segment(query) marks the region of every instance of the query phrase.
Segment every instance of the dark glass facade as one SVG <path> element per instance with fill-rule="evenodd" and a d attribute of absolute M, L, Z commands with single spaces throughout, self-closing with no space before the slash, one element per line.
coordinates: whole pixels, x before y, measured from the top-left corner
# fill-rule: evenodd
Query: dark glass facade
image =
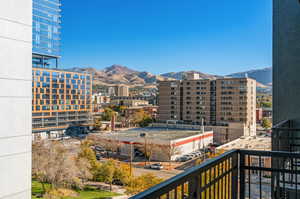
<path fill-rule="evenodd" d="M 33 0 L 33 40 L 33 54 L 42 55 L 52 57 L 60 57 L 60 53 L 61 21 L 61 0 Z"/>

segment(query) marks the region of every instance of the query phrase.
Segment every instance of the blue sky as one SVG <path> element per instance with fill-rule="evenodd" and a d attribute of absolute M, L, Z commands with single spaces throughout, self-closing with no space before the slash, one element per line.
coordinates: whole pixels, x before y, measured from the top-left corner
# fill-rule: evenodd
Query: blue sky
<path fill-rule="evenodd" d="M 156 74 L 174 71 L 191 70 L 198 70 L 203 72 L 222 75 L 230 73 L 271 66 L 272 62 L 272 0 L 218 0 L 214 1 L 206 0 L 91 0 L 79 1 L 63 0 L 62 37 L 62 56 L 61 65 L 66 68 L 78 66 L 83 67 L 94 67 L 100 69 L 115 64 L 124 65 L 140 71 L 148 71 Z"/>

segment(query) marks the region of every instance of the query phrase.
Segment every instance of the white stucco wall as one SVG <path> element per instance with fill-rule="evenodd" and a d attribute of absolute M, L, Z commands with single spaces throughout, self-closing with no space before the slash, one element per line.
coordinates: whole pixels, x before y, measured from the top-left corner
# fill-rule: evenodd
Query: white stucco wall
<path fill-rule="evenodd" d="M 0 3 L 0 111 L 0 189 L 0 199 L 31 199 L 31 75 L 32 71 L 31 67 L 32 53 L 32 0 L 1 0 Z"/>

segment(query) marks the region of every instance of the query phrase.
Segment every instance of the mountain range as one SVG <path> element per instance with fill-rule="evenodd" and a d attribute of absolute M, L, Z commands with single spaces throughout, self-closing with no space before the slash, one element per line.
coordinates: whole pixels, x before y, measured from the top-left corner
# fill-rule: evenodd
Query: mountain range
<path fill-rule="evenodd" d="M 247 76 L 251 78 L 256 80 L 258 82 L 265 85 L 270 86 L 272 85 L 272 67 L 269 67 L 261 69 L 246 71 L 244 72 L 234 73 L 227 76 L 232 77 L 243 77 Z"/>
<path fill-rule="evenodd" d="M 200 78 L 209 79 L 215 79 L 221 76 L 210 74 L 203 73 L 199 71 L 191 71 L 171 72 L 158 75 L 153 74 L 149 72 L 143 71 L 144 72 L 134 70 L 129 68 L 125 66 L 117 65 L 113 65 L 100 70 L 93 68 L 86 68 L 76 67 L 69 70 L 80 72 L 87 72 L 93 74 L 94 84 L 105 85 L 121 84 L 136 85 L 154 84 L 158 81 L 165 80 L 173 80 L 175 79 L 180 80 L 184 78 L 189 72 L 195 72 L 199 74 Z M 258 83 L 258 87 L 268 87 L 272 85 L 272 67 L 267 68 L 259 69 L 242 72 L 230 74 L 226 75 L 226 77 L 249 77 L 255 79 Z"/>

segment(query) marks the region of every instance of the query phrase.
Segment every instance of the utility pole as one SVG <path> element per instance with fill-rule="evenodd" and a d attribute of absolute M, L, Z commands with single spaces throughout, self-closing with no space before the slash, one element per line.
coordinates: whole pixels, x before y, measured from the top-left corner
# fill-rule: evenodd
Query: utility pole
<path fill-rule="evenodd" d="M 132 176 L 132 168 L 133 154 L 133 143 L 131 140 L 130 145 L 130 176 Z"/>

